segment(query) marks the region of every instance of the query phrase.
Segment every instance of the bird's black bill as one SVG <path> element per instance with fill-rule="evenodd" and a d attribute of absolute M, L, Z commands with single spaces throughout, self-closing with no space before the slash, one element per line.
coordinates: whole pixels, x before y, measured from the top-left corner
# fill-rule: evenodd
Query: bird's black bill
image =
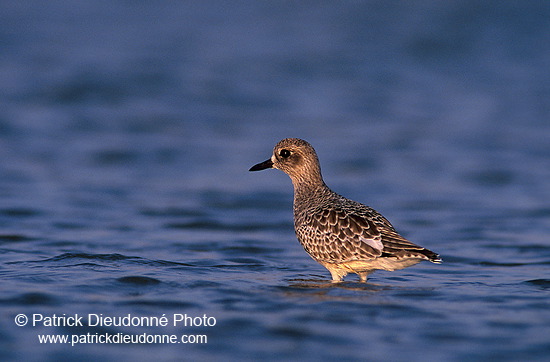
<path fill-rule="evenodd" d="M 249 171 L 257 171 L 266 169 L 271 168 L 273 167 L 273 163 L 270 158 L 267 160 L 261 163 L 255 165 L 250 168 Z"/>

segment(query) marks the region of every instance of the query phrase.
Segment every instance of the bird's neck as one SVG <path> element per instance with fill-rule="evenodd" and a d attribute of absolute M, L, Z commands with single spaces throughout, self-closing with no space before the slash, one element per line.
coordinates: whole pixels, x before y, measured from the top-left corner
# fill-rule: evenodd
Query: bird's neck
<path fill-rule="evenodd" d="M 297 205 L 308 205 L 312 207 L 315 206 L 315 200 L 323 200 L 332 193 L 331 191 L 321 178 L 317 179 L 297 182 L 293 179 L 294 191 L 294 207 L 296 212 Z"/>

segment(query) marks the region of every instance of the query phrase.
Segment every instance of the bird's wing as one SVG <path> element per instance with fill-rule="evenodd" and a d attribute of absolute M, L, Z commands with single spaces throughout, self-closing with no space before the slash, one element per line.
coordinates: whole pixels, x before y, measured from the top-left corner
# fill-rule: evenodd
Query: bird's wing
<path fill-rule="evenodd" d="M 384 247 L 382 257 L 411 258 L 416 258 L 425 259 L 437 263 L 441 262 L 439 255 L 425 248 L 411 242 L 399 234 L 388 220 L 372 208 L 367 207 L 367 213 L 381 234 L 381 240 Z"/>
<path fill-rule="evenodd" d="M 381 233 L 371 220 L 362 216 L 348 213 L 340 209 L 325 209 L 318 212 L 314 212 L 306 216 L 304 222 L 296 226 L 296 232 L 299 240 L 308 253 L 316 259 L 339 263 L 354 260 L 365 260 L 377 258 L 382 255 L 384 247 Z"/>
<path fill-rule="evenodd" d="M 370 260 L 380 257 L 393 257 L 416 256 L 429 259 L 425 253 L 429 251 L 409 241 L 397 233 L 389 221 L 373 209 L 367 208 L 362 213 L 341 209 L 328 208 L 317 212 L 313 212 L 305 217 L 305 222 L 296 227 L 297 236 L 306 251 L 316 259 L 338 263 L 356 260 Z"/>

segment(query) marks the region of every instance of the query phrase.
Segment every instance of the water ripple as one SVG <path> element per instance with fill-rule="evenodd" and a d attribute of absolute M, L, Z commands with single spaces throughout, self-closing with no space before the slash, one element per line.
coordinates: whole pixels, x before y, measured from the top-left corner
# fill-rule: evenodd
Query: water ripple
<path fill-rule="evenodd" d="M 148 277 L 144 276 L 127 276 L 123 277 L 117 278 L 117 281 L 124 284 L 128 284 L 141 286 L 152 285 L 156 285 L 161 283 L 161 281 L 155 278 Z"/>
<path fill-rule="evenodd" d="M 62 300 L 55 295 L 51 293 L 39 292 L 26 292 L 28 293 L 23 293 L 14 297 L 4 299 L 0 299 L 0 304 L 15 305 L 37 305 L 56 306 L 62 304 Z"/>
<path fill-rule="evenodd" d="M 19 234 L 0 234 L 0 243 L 4 243 L 17 242 L 15 243 L 37 240 L 34 238 Z"/>
<path fill-rule="evenodd" d="M 532 280 L 529 280 L 524 283 L 526 283 L 530 285 L 532 285 L 544 290 L 546 290 L 550 289 L 550 279 L 536 279 Z"/>

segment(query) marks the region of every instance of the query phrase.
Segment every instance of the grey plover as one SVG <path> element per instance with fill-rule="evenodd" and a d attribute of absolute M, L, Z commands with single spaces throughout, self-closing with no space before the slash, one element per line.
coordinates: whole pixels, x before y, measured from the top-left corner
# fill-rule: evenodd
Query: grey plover
<path fill-rule="evenodd" d="M 324 183 L 317 155 L 313 147 L 306 141 L 295 138 L 286 138 L 277 143 L 270 159 L 251 167 L 249 171 L 257 171 L 269 168 L 276 168 L 288 174 L 294 186 L 294 225 L 297 238 L 307 253 L 315 260 L 329 270 L 333 282 L 340 282 L 349 273 L 356 273 L 364 283 L 369 274 L 376 270 L 399 270 L 416 264 L 423 260 L 440 263 L 439 255 L 427 249 L 410 242 L 399 234 L 388 220 L 372 208 L 346 198 L 334 192 Z"/>

